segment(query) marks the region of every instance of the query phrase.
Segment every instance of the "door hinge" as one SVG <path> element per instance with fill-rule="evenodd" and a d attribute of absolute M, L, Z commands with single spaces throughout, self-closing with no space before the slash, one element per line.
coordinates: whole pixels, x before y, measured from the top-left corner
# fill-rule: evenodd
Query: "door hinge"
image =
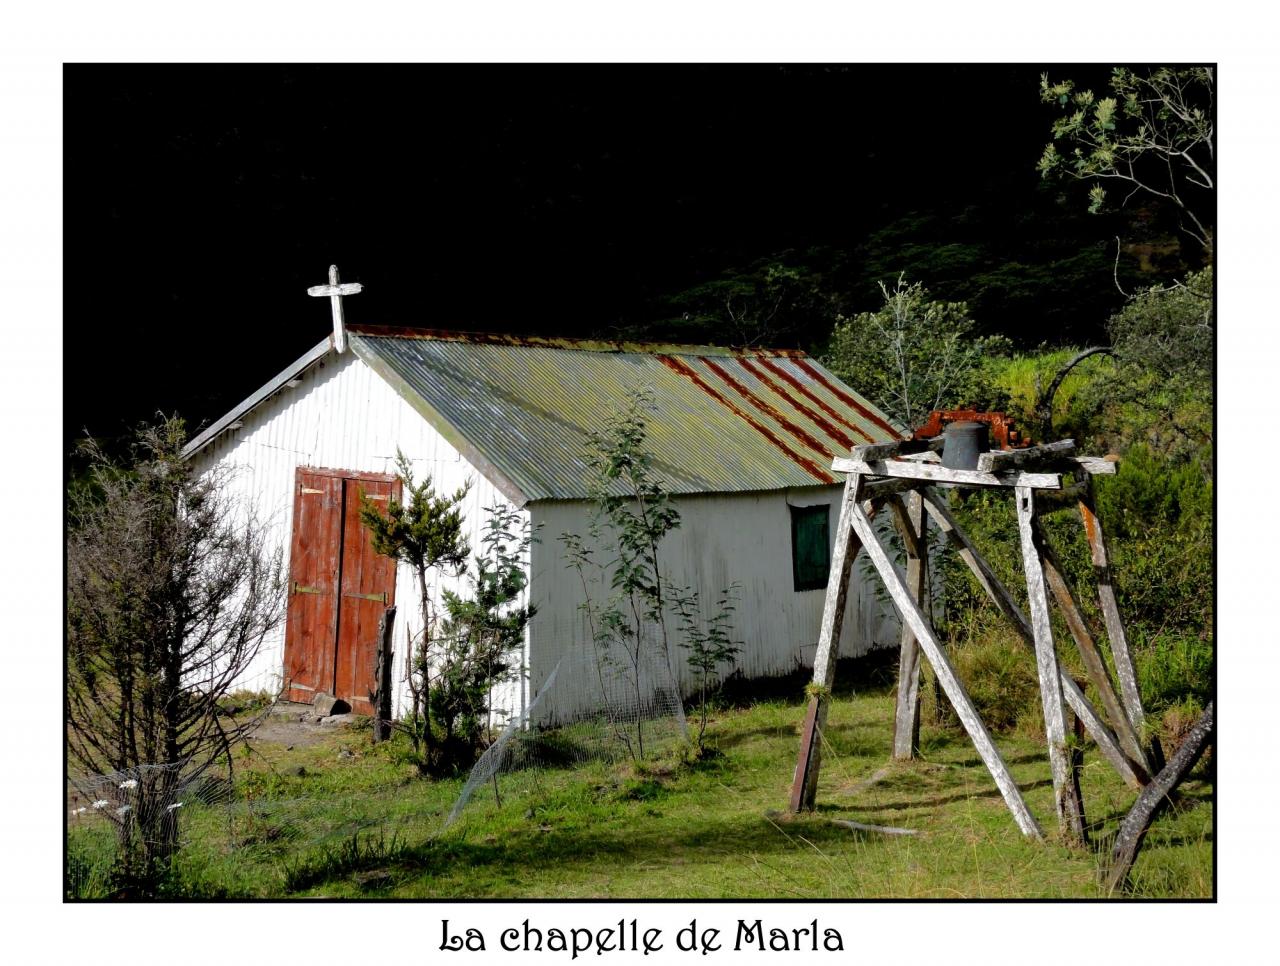
<path fill-rule="evenodd" d="M 292 586 L 293 593 L 300 594 L 323 594 L 327 592 L 323 588 L 310 586 L 303 586 L 295 581 Z"/>
<path fill-rule="evenodd" d="M 343 597 L 363 599 L 380 602 L 386 604 L 388 601 L 388 595 L 385 591 L 381 593 L 343 593 Z"/>

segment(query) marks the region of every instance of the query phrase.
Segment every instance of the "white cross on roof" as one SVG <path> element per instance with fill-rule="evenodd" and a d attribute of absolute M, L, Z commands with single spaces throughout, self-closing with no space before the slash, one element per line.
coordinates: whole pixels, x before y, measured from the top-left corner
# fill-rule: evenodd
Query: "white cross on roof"
<path fill-rule="evenodd" d="M 342 302 L 342 296 L 356 294 L 362 291 L 362 285 L 358 283 L 340 283 L 337 265 L 331 265 L 329 271 L 329 284 L 308 287 L 308 295 L 319 297 L 330 296 L 333 317 L 334 335 L 334 348 L 340 353 L 346 350 L 346 338 Z"/>

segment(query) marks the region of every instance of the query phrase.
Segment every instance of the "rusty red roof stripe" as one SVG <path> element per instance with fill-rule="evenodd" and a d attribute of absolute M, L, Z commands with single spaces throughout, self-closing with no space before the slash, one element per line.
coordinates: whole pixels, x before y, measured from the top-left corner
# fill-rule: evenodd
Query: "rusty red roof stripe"
<path fill-rule="evenodd" d="M 676 357 L 667 355 L 659 355 L 655 357 L 665 366 L 675 372 L 686 377 L 705 392 L 747 423 L 810 474 L 824 483 L 835 483 L 835 478 L 812 460 L 797 453 L 768 428 L 754 419 L 750 414 L 743 410 L 708 383 L 691 367 Z"/>
<path fill-rule="evenodd" d="M 872 436 L 864 429 L 852 423 L 844 416 L 838 412 L 787 371 L 768 359 L 762 358 L 757 360 L 760 364 L 781 378 L 818 406 L 831 417 L 852 431 L 857 433 L 865 438 L 867 442 L 875 442 Z"/>
<path fill-rule="evenodd" d="M 869 410 L 854 398 L 827 379 L 816 369 L 805 360 L 801 358 L 792 358 L 796 365 L 825 387 L 846 404 L 854 408 L 861 414 L 885 430 L 895 439 L 900 438 L 900 433 L 884 420 Z"/>
<path fill-rule="evenodd" d="M 777 409 L 752 392 L 741 382 L 710 358 L 699 359 L 725 383 L 762 413 L 783 428 L 801 444 L 807 447 L 821 457 L 828 459 L 834 456 L 830 446 L 824 444 L 802 427 L 788 419 Z"/>
<path fill-rule="evenodd" d="M 824 431 L 830 437 L 843 447 L 850 448 L 855 445 L 853 439 L 838 427 L 801 403 L 770 378 L 767 373 L 756 367 L 750 359 L 744 357 L 739 360 L 742 366 L 771 391 L 784 398 L 793 406 Z"/>

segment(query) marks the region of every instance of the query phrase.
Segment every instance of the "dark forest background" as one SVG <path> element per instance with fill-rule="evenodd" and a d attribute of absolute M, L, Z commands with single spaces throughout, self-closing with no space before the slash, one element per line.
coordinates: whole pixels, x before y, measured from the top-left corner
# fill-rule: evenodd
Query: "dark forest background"
<path fill-rule="evenodd" d="M 1038 95 L 1042 71 L 1104 89 L 1111 65 L 605 66 L 77 66 L 66 68 L 66 365 L 65 445 L 87 432 L 109 442 L 158 410 L 180 413 L 195 427 L 215 418 L 330 331 L 329 306 L 304 294 L 336 261 L 345 279 L 366 285 L 346 308 L 352 321 L 527 333 L 723 342 L 725 303 L 786 288 L 786 309 L 752 338 L 822 352 L 836 314 L 852 315 L 884 304 L 878 283 L 904 273 L 938 299 L 966 301 L 981 334 L 1004 334 L 1017 349 L 1103 340 L 1107 319 L 1124 301 L 1112 275 L 1127 289 L 1171 279 L 1198 265 L 1202 253 L 1184 249 L 1169 214 L 1147 204 L 1091 216 L 1078 186 L 1042 179 L 1035 167 L 1055 112 Z"/>

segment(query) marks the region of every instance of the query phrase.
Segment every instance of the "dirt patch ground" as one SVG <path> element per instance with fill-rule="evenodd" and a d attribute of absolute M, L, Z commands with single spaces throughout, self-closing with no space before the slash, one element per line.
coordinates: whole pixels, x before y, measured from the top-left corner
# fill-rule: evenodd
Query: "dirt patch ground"
<path fill-rule="evenodd" d="M 345 730 L 346 726 L 339 724 L 319 724 L 299 719 L 312 714 L 311 705 L 281 702 L 274 707 L 272 711 L 254 731 L 249 739 L 253 743 L 270 743 L 290 747 L 306 747 L 318 744 L 330 738 L 340 730 Z"/>

